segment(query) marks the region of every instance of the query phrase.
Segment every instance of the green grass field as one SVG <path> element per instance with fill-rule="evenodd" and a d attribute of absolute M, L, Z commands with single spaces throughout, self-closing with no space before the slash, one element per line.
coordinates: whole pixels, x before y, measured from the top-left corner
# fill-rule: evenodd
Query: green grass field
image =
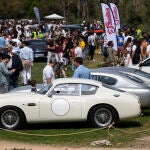
<path fill-rule="evenodd" d="M 106 139 L 111 141 L 113 145 L 110 147 L 119 147 L 130 146 L 130 142 L 131 142 L 136 138 L 143 136 L 150 135 L 150 111 L 148 110 L 144 110 L 144 116 L 119 122 L 115 125 L 113 129 L 107 130 L 109 129 L 100 129 L 90 128 L 90 126 L 86 123 L 61 123 L 37 124 L 27 125 L 24 130 L 17 130 L 17 131 L 13 133 L 14 132 L 0 130 L 0 139 L 10 140 L 13 141 L 21 141 L 33 143 L 41 143 L 55 145 L 61 145 L 63 146 L 68 145 L 72 147 L 89 146 L 92 141 L 101 140 L 102 140 Z M 77 133 L 75 134 L 72 133 Z"/>
<path fill-rule="evenodd" d="M 27 125 L 24 130 L 17 130 L 18 133 L 8 131 L 0 130 L 0 139 L 2 139 L 28 142 L 33 143 L 42 143 L 54 145 L 64 145 L 62 146 L 68 145 L 72 147 L 89 146 L 92 141 L 98 140 L 102 140 L 107 139 L 111 141 L 113 145 L 110 147 L 119 147 L 130 146 L 130 142 L 134 140 L 135 138 L 143 136 L 150 135 L 150 110 L 143 110 L 144 116 L 119 122 L 114 126 L 115 128 L 109 130 L 107 129 L 100 129 L 90 128 L 90 126 L 86 123 L 60 123 L 52 124 L 54 123 L 46 124 L 37 124 Z M 46 62 L 35 62 L 32 71 L 32 78 L 37 80 L 38 83 L 42 83 L 42 71 L 44 67 L 46 64 Z M 91 60 L 87 60 L 83 63 L 89 68 L 96 68 L 99 63 L 103 61 L 103 58 L 98 54 L 97 53 L 95 57 L 96 61 L 95 62 L 89 61 Z M 71 70 L 71 65 L 69 65 L 67 72 L 66 70 L 67 76 L 72 76 L 73 72 Z M 21 134 L 23 133 L 28 133 L 26 134 Z M 71 133 L 77 133 L 75 134 L 71 135 L 73 134 Z M 29 135 L 32 134 L 34 135 Z"/>

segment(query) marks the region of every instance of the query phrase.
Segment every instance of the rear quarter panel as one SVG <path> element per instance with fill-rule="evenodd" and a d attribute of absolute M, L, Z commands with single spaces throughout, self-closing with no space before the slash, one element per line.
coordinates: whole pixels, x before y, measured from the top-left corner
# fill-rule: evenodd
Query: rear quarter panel
<path fill-rule="evenodd" d="M 97 95 L 90 96 L 88 95 L 82 96 L 82 107 L 83 112 L 82 115 L 85 119 L 87 116 L 89 111 L 93 106 L 97 105 L 106 104 L 104 105 L 109 105 L 116 109 L 117 113 L 118 111 L 119 119 L 123 119 L 132 117 L 139 116 L 141 112 L 140 105 L 136 96 L 128 94 L 122 93 L 120 92 L 107 89 L 100 89 L 97 91 Z M 112 96 L 115 94 L 121 95 L 118 97 Z"/>

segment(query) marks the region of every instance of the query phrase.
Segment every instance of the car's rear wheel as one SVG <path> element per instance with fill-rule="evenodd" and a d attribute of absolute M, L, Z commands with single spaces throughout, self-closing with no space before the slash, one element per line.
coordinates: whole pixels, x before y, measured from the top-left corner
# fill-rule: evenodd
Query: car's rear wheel
<path fill-rule="evenodd" d="M 2 108 L 0 112 L 1 116 L 0 114 L 0 122 L 2 127 L 6 129 L 10 129 L 11 130 L 20 128 L 25 122 L 25 118 L 23 112 L 19 109 L 15 107 L 4 107 L 6 108 Z"/>
<path fill-rule="evenodd" d="M 93 108 L 90 112 L 88 117 L 88 121 L 95 127 L 106 127 L 110 125 L 111 123 L 116 122 L 118 117 L 116 116 L 118 116 L 116 111 L 115 110 L 115 109 L 110 106 L 104 105 L 99 105 L 101 106 L 97 106 Z"/>

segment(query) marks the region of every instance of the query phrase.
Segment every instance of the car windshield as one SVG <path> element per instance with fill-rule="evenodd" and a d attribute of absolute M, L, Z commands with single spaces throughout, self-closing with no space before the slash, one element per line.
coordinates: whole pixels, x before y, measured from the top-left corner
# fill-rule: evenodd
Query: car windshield
<path fill-rule="evenodd" d="M 30 46 L 33 50 L 33 51 L 38 48 L 39 49 L 43 49 L 41 50 L 47 49 L 47 42 L 45 41 L 30 41 L 29 44 L 29 48 Z"/>
<path fill-rule="evenodd" d="M 33 41 L 28 43 L 32 44 L 30 45 L 46 45 L 48 43 L 45 41 Z"/>
<path fill-rule="evenodd" d="M 143 77 L 150 79 L 150 74 L 140 70 L 136 70 L 135 73 L 136 74 Z"/>
<path fill-rule="evenodd" d="M 52 84 L 48 84 L 48 85 L 43 87 L 42 89 L 37 92 L 40 94 L 45 95 L 52 86 Z"/>

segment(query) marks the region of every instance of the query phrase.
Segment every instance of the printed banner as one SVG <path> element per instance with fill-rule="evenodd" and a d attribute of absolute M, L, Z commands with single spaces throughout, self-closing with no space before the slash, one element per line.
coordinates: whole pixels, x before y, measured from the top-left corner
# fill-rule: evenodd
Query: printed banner
<path fill-rule="evenodd" d="M 116 35 L 117 37 L 116 32 L 116 30 L 114 18 L 112 12 L 110 8 L 107 4 L 103 3 L 101 3 L 102 10 L 103 16 L 104 21 L 105 31 L 107 38 L 108 41 L 113 41 L 114 45 L 113 49 L 114 48 L 116 51 L 117 49 L 117 40 Z"/>
<path fill-rule="evenodd" d="M 34 7 L 33 10 L 37 19 L 39 24 L 40 24 L 40 16 L 39 11 L 37 7 Z"/>
<path fill-rule="evenodd" d="M 120 19 L 119 12 L 117 7 L 114 3 L 110 3 L 110 7 L 113 13 L 115 23 L 116 27 L 116 33 L 118 33 L 118 29 L 120 29 Z"/>

